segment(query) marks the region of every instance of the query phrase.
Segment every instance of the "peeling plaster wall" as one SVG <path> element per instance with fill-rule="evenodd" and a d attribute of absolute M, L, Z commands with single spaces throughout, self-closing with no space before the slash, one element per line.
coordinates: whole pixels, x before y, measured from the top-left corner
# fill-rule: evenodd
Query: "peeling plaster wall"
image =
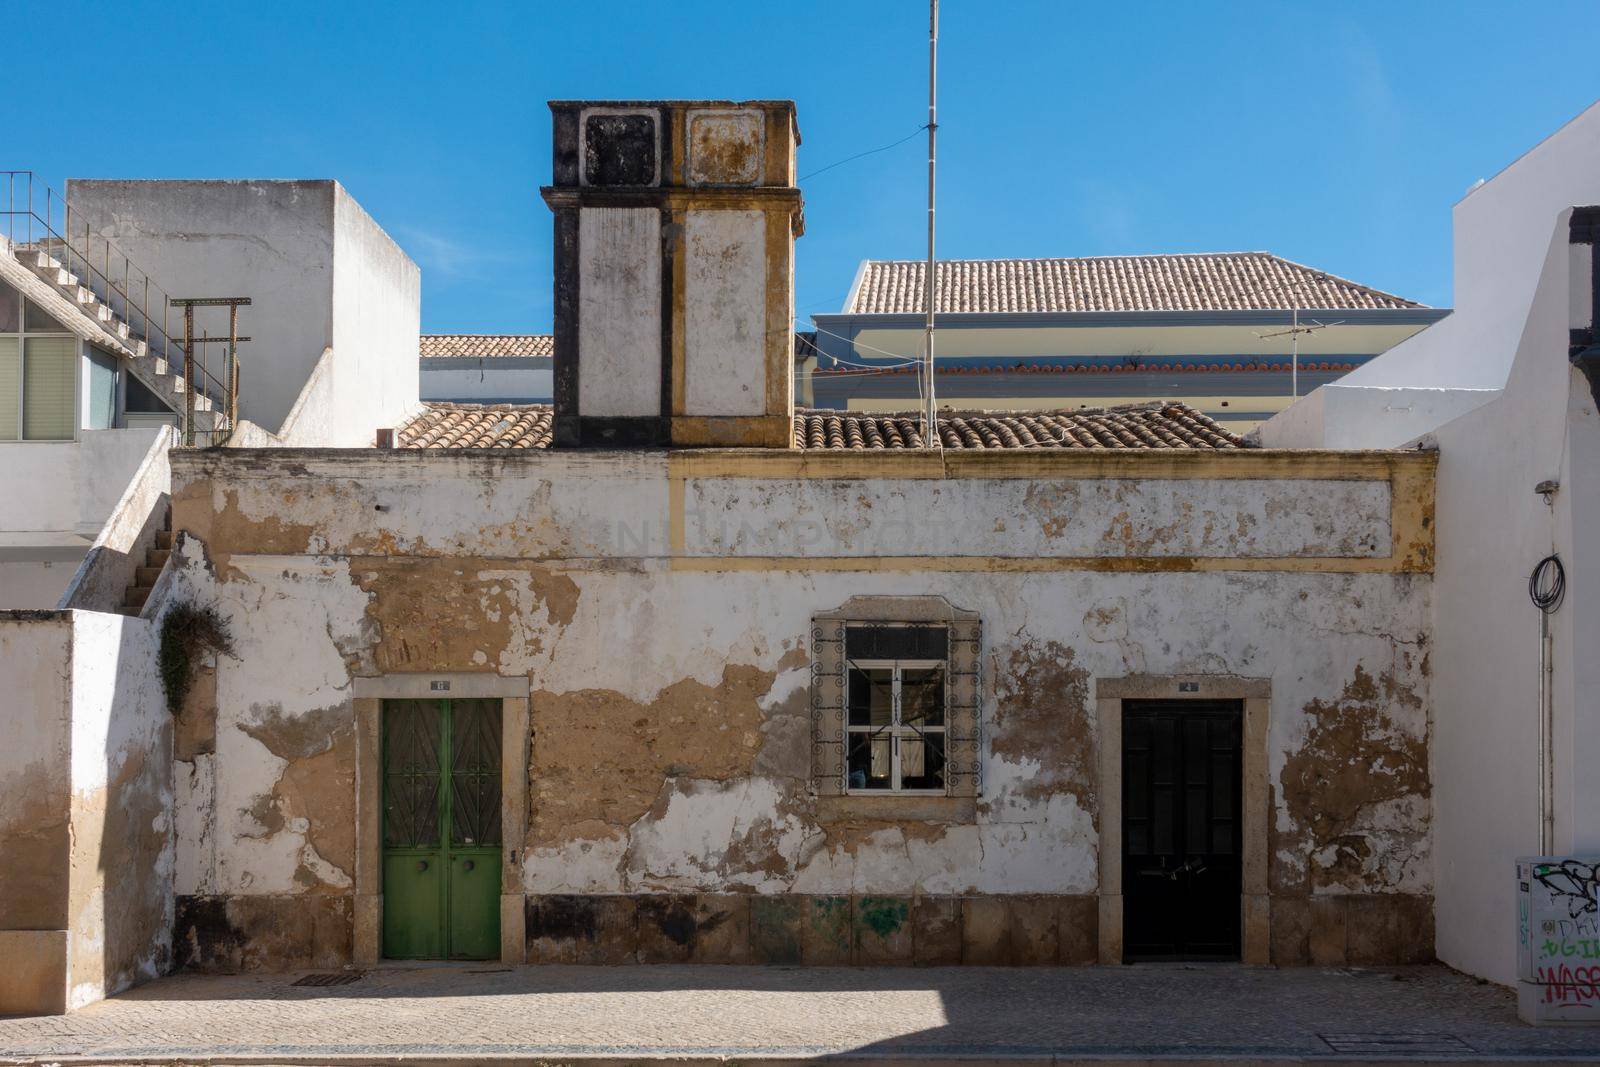
<path fill-rule="evenodd" d="M 1030 480 L 915 480 L 896 483 L 810 479 L 765 481 L 701 478 L 688 483 L 688 552 L 706 556 L 993 555 L 1023 557 L 1073 557 L 1132 554 L 1166 556 L 1374 556 L 1388 553 L 1390 488 L 1384 482 L 1304 480 L 1282 482 L 1113 478 L 1087 481 L 1042 482 Z"/>
<path fill-rule="evenodd" d="M 69 812 L 70 776 L 71 616 L 63 611 L 17 612 L 0 612 L 0 730 L 0 857 L 0 930 L 65 929 L 70 827 Z"/>
<path fill-rule="evenodd" d="M 647 208 L 598 207 L 582 209 L 579 236 L 578 343 L 584 370 L 579 380 L 579 407 L 583 414 L 601 416 L 650 416 L 660 412 L 661 295 L 662 289 L 660 241 L 661 212 Z"/>
<path fill-rule="evenodd" d="M 170 723 L 156 670 L 156 625 L 149 621 L 89 611 L 4 612 L 0 622 L 0 778 L 0 957 L 6 973 L 0 980 L 0 1011 L 59 1011 L 79 1007 L 165 972 L 170 964 L 174 900 Z M 57 939 L 7 940 L 7 931 L 58 931 Z M 31 982 L 35 998 L 9 1001 Z"/>
<path fill-rule="evenodd" d="M 245 455 L 185 455 L 175 462 L 175 516 L 188 595 L 215 604 L 233 624 L 240 654 L 217 663 L 206 745 L 178 755 L 178 894 L 211 899 L 349 895 L 353 878 L 352 676 L 476 669 L 530 679 L 532 733 L 523 887 L 528 894 L 991 895 L 1093 896 L 1099 884 L 1094 679 L 1141 674 L 1217 674 L 1270 679 L 1271 886 L 1286 901 L 1432 892 L 1428 676 L 1429 576 L 1404 573 L 1324 573 L 1292 567 L 1293 557 L 1345 553 L 1356 562 L 1389 549 L 1388 483 L 1170 480 L 1153 486 L 1086 479 L 855 482 L 819 535 L 818 555 L 840 555 L 877 506 L 943 488 L 993 524 L 1019 530 L 1018 552 L 1030 552 L 1053 523 L 1083 551 L 1138 558 L 1170 541 L 1227 555 L 1289 557 L 1280 571 L 1193 573 L 994 572 L 929 569 L 812 571 L 803 564 L 713 571 L 681 570 L 664 550 L 674 527 L 665 457 L 648 453 L 384 457 L 305 453 L 271 466 Z M 810 618 L 869 595 L 935 595 L 983 617 L 983 793 L 971 808 L 892 812 L 810 792 Z M 803 520 L 807 496 L 702 480 L 694 490 L 707 499 L 736 494 L 776 524 Z M 976 534 L 937 527 L 925 549 L 969 548 Z M 1309 931 L 1287 931 L 1282 959 L 1304 962 Z M 1162 521 L 1129 518 L 1140 507 Z"/>
<path fill-rule="evenodd" d="M 761 415 L 767 410 L 765 353 L 766 337 L 766 215 L 762 211 L 688 211 L 684 223 L 685 413 L 689 415 Z"/>
<path fill-rule="evenodd" d="M 69 1008 L 79 1007 L 166 972 L 171 960 L 174 849 L 172 831 L 171 722 L 157 670 L 158 626 L 152 621 L 93 611 L 72 612 L 71 885 L 69 895 Z"/>

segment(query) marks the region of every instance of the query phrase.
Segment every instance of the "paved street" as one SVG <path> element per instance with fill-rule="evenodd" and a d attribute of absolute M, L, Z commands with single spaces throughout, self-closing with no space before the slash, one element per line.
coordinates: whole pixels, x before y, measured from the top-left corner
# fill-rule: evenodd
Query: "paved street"
<path fill-rule="evenodd" d="M 1500 1061 L 1552 1062 L 1568 1058 L 1600 1062 L 1600 1030 L 1531 1028 L 1517 1021 L 1511 994 L 1437 967 L 1351 970 L 1162 965 L 1121 968 L 1001 969 L 819 969 L 707 967 L 504 967 L 484 965 L 387 965 L 343 986 L 295 987 L 296 975 L 169 978 L 62 1018 L 0 1018 L 0 1061 L 343 1063 L 402 1058 L 417 1062 L 456 1062 L 470 1058 L 545 1064 L 581 1058 L 702 1060 L 803 1059 L 840 1053 L 905 1060 L 952 1059 L 1066 1063 L 1101 1058 L 1230 1058 L 1260 1063 L 1359 1058 L 1361 1062 Z"/>

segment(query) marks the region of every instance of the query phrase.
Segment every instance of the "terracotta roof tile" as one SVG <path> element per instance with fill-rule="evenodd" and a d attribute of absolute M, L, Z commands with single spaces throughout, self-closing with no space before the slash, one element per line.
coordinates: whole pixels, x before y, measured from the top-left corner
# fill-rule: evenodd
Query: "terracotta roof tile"
<path fill-rule="evenodd" d="M 945 449 L 1232 449 L 1249 447 L 1245 441 L 1200 412 L 1177 402 L 1156 403 L 1074 411 L 1002 412 L 942 412 L 939 417 L 940 436 Z M 920 419 L 915 413 L 865 413 L 807 410 L 796 413 L 795 446 L 807 450 L 861 450 L 923 448 Z"/>
<path fill-rule="evenodd" d="M 940 413 L 939 428 L 945 449 L 1232 449 L 1249 447 L 1244 440 L 1194 409 L 1177 402 L 1156 403 L 1074 411 L 1000 412 L 957 411 Z M 396 447 L 410 449 L 545 449 L 551 447 L 553 414 L 550 405 L 432 403 L 397 429 Z M 924 447 L 919 420 L 915 413 L 862 413 L 822 410 L 799 410 L 794 419 L 794 446 L 807 450 L 898 450 Z"/>
<path fill-rule="evenodd" d="M 937 263 L 936 311 L 947 313 L 1240 310 L 1279 310 L 1297 306 L 1318 309 L 1396 309 L 1426 306 L 1263 252 L 1042 259 L 947 260 Z M 903 314 L 923 311 L 924 261 L 866 261 L 859 285 L 844 314 Z"/>
<path fill-rule="evenodd" d="M 421 411 L 396 429 L 396 447 L 411 449 L 457 449 L 480 448 L 507 449 L 541 449 L 549 447 L 552 439 L 553 409 L 548 405 L 430 403 Z"/>
<path fill-rule="evenodd" d="M 424 357 L 459 357 L 464 358 L 522 356 L 553 356 L 553 334 L 422 334 L 419 339 L 419 356 Z"/>

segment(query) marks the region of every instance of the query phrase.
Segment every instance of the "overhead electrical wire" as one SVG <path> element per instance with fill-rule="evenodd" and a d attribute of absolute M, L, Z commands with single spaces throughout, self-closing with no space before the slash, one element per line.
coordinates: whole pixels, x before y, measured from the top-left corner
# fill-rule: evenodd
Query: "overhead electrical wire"
<path fill-rule="evenodd" d="M 928 128 L 926 123 L 904 137 L 894 142 L 841 159 L 800 177 L 799 181 L 805 181 L 835 168 L 862 158 L 897 147 L 917 136 Z"/>

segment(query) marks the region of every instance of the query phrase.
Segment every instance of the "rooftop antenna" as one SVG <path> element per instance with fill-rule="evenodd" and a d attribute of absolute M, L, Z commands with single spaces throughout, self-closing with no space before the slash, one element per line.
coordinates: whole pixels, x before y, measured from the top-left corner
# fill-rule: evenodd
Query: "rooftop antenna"
<path fill-rule="evenodd" d="M 942 442 L 938 434 L 934 380 L 934 330 L 936 279 L 935 244 L 935 171 L 937 122 L 936 117 L 936 67 L 938 24 L 938 0 L 930 0 L 928 129 L 928 205 L 927 262 L 925 282 L 925 306 L 926 310 L 924 364 L 927 385 L 926 389 L 924 419 L 927 432 L 924 439 L 928 448 L 942 450 Z"/>
<path fill-rule="evenodd" d="M 1257 333 L 1257 338 L 1264 340 L 1287 336 L 1291 336 L 1291 399 L 1298 399 L 1298 345 L 1300 334 L 1311 334 L 1341 322 L 1327 323 L 1313 320 L 1311 324 L 1303 327 L 1300 325 L 1299 316 L 1304 280 L 1295 282 L 1290 288 L 1294 296 L 1290 329 L 1266 333 Z M 1323 276 L 1318 275 L 1318 280 L 1323 280 Z"/>

